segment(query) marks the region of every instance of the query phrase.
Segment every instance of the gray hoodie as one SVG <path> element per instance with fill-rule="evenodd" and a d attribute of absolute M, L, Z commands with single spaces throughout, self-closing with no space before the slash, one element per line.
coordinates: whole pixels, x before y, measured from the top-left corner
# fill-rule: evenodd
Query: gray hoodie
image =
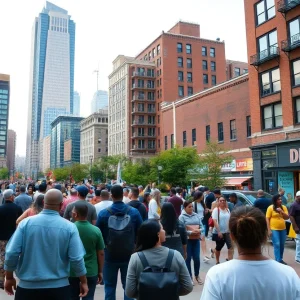
<path fill-rule="evenodd" d="M 182 210 L 182 212 L 180 216 L 179 215 L 179 219 L 185 226 L 188 225 L 199 225 L 200 230 L 203 227 L 202 222 L 200 217 L 197 213 L 193 212 L 191 215 L 187 214 L 185 210 Z M 190 235 L 191 233 L 191 231 L 187 231 L 187 234 Z"/>

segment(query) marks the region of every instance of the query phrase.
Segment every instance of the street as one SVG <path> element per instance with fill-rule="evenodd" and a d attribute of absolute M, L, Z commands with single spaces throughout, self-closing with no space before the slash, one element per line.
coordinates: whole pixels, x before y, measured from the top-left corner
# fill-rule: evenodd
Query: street
<path fill-rule="evenodd" d="M 286 243 L 284 255 L 284 259 L 288 265 L 292 267 L 297 273 L 300 277 L 300 265 L 296 264 L 294 259 L 295 251 L 295 242 L 290 241 Z M 199 300 L 203 286 L 195 285 L 192 293 L 186 296 L 179 298 L 186 300 Z M 206 274 L 211 267 L 215 265 L 215 259 L 210 259 L 209 263 L 205 263 L 201 262 L 200 278 L 205 279 Z M 263 250 L 264 255 L 272 259 L 274 258 L 273 253 L 273 248 L 271 244 L 267 244 Z M 95 300 L 104 299 L 104 286 L 98 285 L 96 291 L 95 296 Z M 123 294 L 123 290 L 119 279 L 117 290 L 116 300 L 120 300 L 124 299 Z M 1 289 L 0 294 L 0 300 L 9 300 L 13 299 L 13 297 L 6 295 Z M 227 256 L 226 245 L 221 252 L 221 262 L 224 262 Z M 214 246 L 214 242 L 210 241 L 207 241 L 207 245 L 208 249 Z M 237 256 L 237 252 L 235 250 L 235 257 Z"/>

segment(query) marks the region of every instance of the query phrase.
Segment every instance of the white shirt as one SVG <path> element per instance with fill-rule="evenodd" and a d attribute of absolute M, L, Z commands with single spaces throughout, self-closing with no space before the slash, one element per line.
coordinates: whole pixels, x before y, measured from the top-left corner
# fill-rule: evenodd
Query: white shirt
<path fill-rule="evenodd" d="M 149 219 L 158 219 L 156 220 L 160 219 L 160 217 L 157 212 L 158 207 L 157 203 L 155 199 L 151 199 L 149 203 L 148 218 Z"/>
<path fill-rule="evenodd" d="M 228 233 L 229 231 L 229 224 L 230 214 L 229 210 L 225 208 L 223 211 L 220 207 L 219 210 L 219 218 L 218 215 L 218 208 L 214 208 L 213 212 L 212 213 L 212 218 L 218 221 L 219 227 L 221 233 Z M 217 233 L 217 231 L 215 227 L 213 230 L 213 233 Z"/>
<path fill-rule="evenodd" d="M 283 265 L 273 260 L 256 261 L 234 260 L 214 266 L 209 270 L 206 277 L 203 291 L 200 300 L 219 300 L 223 299 L 234 300 L 257 300 L 261 299 L 266 300 L 300 300 L 300 280 L 297 274 L 291 267 Z"/>
<path fill-rule="evenodd" d="M 105 201 L 102 201 L 94 205 L 95 206 L 97 217 L 99 213 L 102 210 L 107 208 L 113 204 L 113 201 L 107 200 L 103 200 Z"/>
<path fill-rule="evenodd" d="M 127 204 L 131 201 L 128 197 L 124 196 L 123 197 L 123 201 L 126 205 Z"/>

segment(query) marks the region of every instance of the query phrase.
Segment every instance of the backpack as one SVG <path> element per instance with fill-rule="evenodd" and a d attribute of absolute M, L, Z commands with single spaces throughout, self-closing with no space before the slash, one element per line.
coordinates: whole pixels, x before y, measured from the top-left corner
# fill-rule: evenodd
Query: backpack
<path fill-rule="evenodd" d="M 132 207 L 128 207 L 125 213 L 121 212 L 113 213 L 108 207 L 107 210 L 111 214 L 108 220 L 108 227 L 107 250 L 111 258 L 117 260 L 128 260 L 134 251 L 135 241 L 134 230 L 130 215 L 127 214 Z"/>
<path fill-rule="evenodd" d="M 170 270 L 174 254 L 174 250 L 170 249 L 168 255 L 164 268 L 150 266 L 143 252 L 138 252 L 138 255 L 142 263 L 144 270 L 140 273 L 138 292 L 139 290 L 139 299 L 146 300 L 167 300 L 178 300 L 179 296 L 178 297 L 179 282 L 178 277 L 176 273 Z"/>

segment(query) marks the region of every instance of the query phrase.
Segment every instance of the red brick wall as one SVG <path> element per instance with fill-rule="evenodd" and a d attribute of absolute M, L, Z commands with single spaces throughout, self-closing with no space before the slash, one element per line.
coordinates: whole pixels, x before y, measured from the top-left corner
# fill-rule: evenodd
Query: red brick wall
<path fill-rule="evenodd" d="M 244 74 L 243 71 L 244 69 L 248 69 L 248 63 L 236 61 L 227 60 L 226 63 L 226 70 L 227 80 L 229 80 L 235 77 L 235 68 L 240 68 L 240 75 Z"/>
<path fill-rule="evenodd" d="M 224 134 L 224 143 L 222 143 L 226 149 L 231 150 L 244 148 L 248 148 L 251 144 L 251 140 L 247 138 L 246 123 L 246 116 L 250 114 L 249 100 L 248 91 L 249 87 L 248 76 L 243 78 L 227 84 L 219 88 L 214 89 L 212 92 L 208 91 L 200 95 L 194 97 L 184 104 L 176 107 L 176 143 L 182 146 L 183 140 L 183 131 L 187 131 L 187 146 L 192 146 L 192 129 L 196 128 L 197 151 L 200 152 L 204 149 L 206 142 L 206 125 L 210 125 L 211 141 L 217 141 L 218 137 L 217 123 L 223 122 Z M 170 138 L 173 133 L 173 110 L 169 109 L 162 112 L 163 121 L 162 122 L 164 130 L 161 135 L 161 149 L 164 149 L 164 137 L 168 136 L 168 148 L 170 148 L 171 142 Z M 237 137 L 237 141 L 230 141 L 230 120 L 236 119 Z M 232 153 L 235 158 L 241 158 L 252 157 L 250 150 L 245 152 L 238 152 Z"/>
<path fill-rule="evenodd" d="M 174 27 L 173 27 L 168 31 L 169 33 L 185 35 L 197 37 L 199 38 L 200 36 L 200 25 L 196 24 L 187 23 L 179 21 Z"/>

